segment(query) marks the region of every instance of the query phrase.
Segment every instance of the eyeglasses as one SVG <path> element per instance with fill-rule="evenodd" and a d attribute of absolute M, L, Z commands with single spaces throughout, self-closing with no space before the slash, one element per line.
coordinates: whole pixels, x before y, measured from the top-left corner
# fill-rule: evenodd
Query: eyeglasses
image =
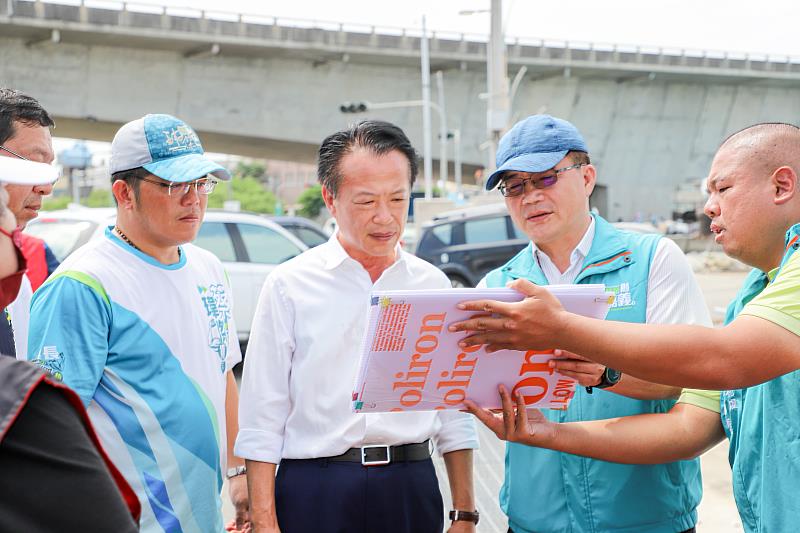
<path fill-rule="evenodd" d="M 0 145 L 0 150 L 2 150 L 9 153 L 18 158 L 26 161 L 30 161 L 31 160 L 2 145 Z"/>
<path fill-rule="evenodd" d="M 513 197 L 521 195 L 526 191 L 526 183 L 530 183 L 535 189 L 545 189 L 554 185 L 558 180 L 558 174 L 585 166 L 585 162 L 557 169 L 553 169 L 552 173 L 535 179 L 531 177 L 525 178 L 518 178 L 514 177 L 506 179 L 500 184 L 499 189 L 501 193 L 504 197 Z"/>
<path fill-rule="evenodd" d="M 208 195 L 212 193 L 216 187 L 217 181 L 209 178 L 202 178 L 194 181 L 179 183 L 175 182 L 165 183 L 142 177 L 141 180 L 166 188 L 169 196 L 173 196 L 172 192 L 175 192 L 177 197 L 185 195 L 193 188 L 201 195 Z"/>

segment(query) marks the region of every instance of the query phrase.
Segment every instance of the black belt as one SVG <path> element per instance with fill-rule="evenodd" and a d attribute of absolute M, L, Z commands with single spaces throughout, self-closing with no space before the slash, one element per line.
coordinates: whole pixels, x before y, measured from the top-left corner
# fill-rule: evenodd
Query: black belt
<path fill-rule="evenodd" d="M 431 455 L 430 444 L 429 439 L 421 443 L 406 444 L 397 446 L 381 445 L 372 445 L 354 448 L 351 448 L 341 455 L 324 458 L 329 461 L 344 462 L 359 462 L 365 466 L 378 466 L 400 461 L 420 461 L 429 459 Z"/>

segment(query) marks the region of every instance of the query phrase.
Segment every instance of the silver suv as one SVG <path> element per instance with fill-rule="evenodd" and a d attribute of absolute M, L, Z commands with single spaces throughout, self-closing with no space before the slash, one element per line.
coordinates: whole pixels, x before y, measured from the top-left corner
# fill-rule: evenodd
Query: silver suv
<path fill-rule="evenodd" d="M 246 342 L 249 337 L 252 319 L 263 282 L 270 271 L 277 265 L 305 251 L 309 247 L 288 231 L 266 217 L 255 214 L 217 210 L 208 210 L 194 244 L 212 252 L 222 261 L 230 278 L 234 297 L 234 314 L 240 342 Z M 80 207 L 43 213 L 27 225 L 26 232 L 45 240 L 59 261 L 90 240 L 103 234 L 107 226 L 113 225 L 116 217 L 116 208 L 85 208 Z"/>

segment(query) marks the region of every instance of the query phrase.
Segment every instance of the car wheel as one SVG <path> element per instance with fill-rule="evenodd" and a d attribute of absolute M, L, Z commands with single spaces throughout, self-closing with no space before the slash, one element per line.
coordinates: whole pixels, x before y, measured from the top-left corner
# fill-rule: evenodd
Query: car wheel
<path fill-rule="evenodd" d="M 467 280 L 461 276 L 453 274 L 448 274 L 448 278 L 450 279 L 451 285 L 454 288 L 467 288 L 471 287 Z"/>

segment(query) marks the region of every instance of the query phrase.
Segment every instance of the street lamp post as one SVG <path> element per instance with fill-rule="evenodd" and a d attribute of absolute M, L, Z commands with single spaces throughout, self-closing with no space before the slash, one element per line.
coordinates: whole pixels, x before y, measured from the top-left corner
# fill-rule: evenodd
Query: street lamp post
<path fill-rule="evenodd" d="M 423 105 L 423 166 L 425 190 L 425 199 L 429 201 L 432 197 L 432 169 L 431 146 L 431 124 L 430 109 L 431 105 L 430 96 L 430 77 L 429 52 L 425 16 L 422 16 L 421 56 L 422 99 Z"/>
<path fill-rule="evenodd" d="M 507 126 L 509 115 L 509 101 L 506 50 L 503 33 L 502 20 L 502 0 L 491 0 L 491 28 L 487 54 L 487 75 L 488 89 L 487 126 L 489 137 L 489 163 L 486 170 L 488 175 L 495 169 L 497 144 L 503 132 Z"/>
<path fill-rule="evenodd" d="M 448 173 L 447 148 L 447 142 L 448 132 L 444 117 L 446 117 L 445 104 L 443 74 L 441 70 L 436 72 L 436 76 L 438 95 L 438 105 L 441 109 L 440 114 L 440 135 L 440 146 L 439 179 L 442 183 L 447 183 Z"/>
<path fill-rule="evenodd" d="M 489 41 L 487 43 L 487 125 L 488 140 L 480 148 L 487 148 L 487 157 L 486 174 L 490 173 L 495 169 L 496 161 L 496 150 L 499 139 L 509 122 L 510 100 L 508 87 L 506 51 L 502 21 L 502 0 L 491 0 L 491 7 L 488 11 L 484 9 L 474 10 L 460 10 L 459 15 L 469 15 L 489 12 L 491 16 Z M 525 71 L 521 71 L 523 76 Z"/>
<path fill-rule="evenodd" d="M 461 150 L 461 133 L 460 129 L 456 129 L 453 131 L 454 153 L 454 171 L 456 187 L 456 195 L 459 200 L 463 199 L 462 186 Z"/>

